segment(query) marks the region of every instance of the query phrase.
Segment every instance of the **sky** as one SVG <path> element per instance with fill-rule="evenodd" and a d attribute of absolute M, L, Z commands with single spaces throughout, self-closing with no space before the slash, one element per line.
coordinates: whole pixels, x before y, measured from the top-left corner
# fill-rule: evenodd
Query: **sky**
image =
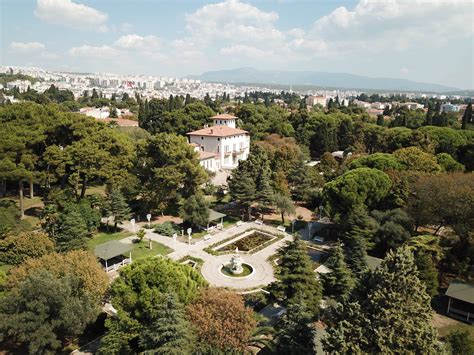
<path fill-rule="evenodd" d="M 213 70 L 252 67 L 263 70 L 307 70 L 350 73 L 375 77 L 401 78 L 425 82 L 442 84 L 463 89 L 474 89 L 474 0 L 468 0 L 248 0 L 218 0 L 212 1 L 184 0 L 0 0 L 1 21 L 0 44 L 0 65 L 32 66 L 61 71 L 88 72 L 108 72 L 122 74 L 143 74 L 181 77 Z"/>

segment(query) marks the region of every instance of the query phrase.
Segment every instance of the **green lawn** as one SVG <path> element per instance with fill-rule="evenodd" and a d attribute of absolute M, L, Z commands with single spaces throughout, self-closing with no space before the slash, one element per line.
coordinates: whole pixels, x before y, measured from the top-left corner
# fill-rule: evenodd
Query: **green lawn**
<path fill-rule="evenodd" d="M 157 242 L 152 241 L 152 250 L 149 249 L 149 243 L 146 239 L 140 243 L 136 243 L 132 244 L 132 259 L 139 259 L 145 257 L 158 255 L 166 255 L 173 251 L 173 250 L 162 244 Z M 101 244 L 114 240 L 118 241 L 134 234 L 128 232 L 122 231 L 117 233 L 99 233 L 96 235 L 88 242 L 88 246 L 91 251 L 93 251 L 95 247 Z"/>
<path fill-rule="evenodd" d="M 96 246 L 113 240 L 120 240 L 127 237 L 131 236 L 132 234 L 131 232 L 121 231 L 122 232 L 114 233 L 99 233 L 94 236 L 88 243 L 89 249 L 93 250 Z"/>
<path fill-rule="evenodd" d="M 470 333 L 473 338 L 474 336 L 474 326 L 470 325 L 457 321 L 455 322 L 457 323 L 447 325 L 440 328 L 438 328 L 439 336 L 443 337 L 447 335 L 452 331 L 457 330 L 466 331 L 466 330 Z"/>
<path fill-rule="evenodd" d="M 133 244 L 132 255 L 132 260 L 147 257 L 159 255 L 166 255 L 173 251 L 172 249 L 160 243 L 152 241 L 152 248 L 150 251 L 148 241 L 142 241 L 141 243 Z"/>

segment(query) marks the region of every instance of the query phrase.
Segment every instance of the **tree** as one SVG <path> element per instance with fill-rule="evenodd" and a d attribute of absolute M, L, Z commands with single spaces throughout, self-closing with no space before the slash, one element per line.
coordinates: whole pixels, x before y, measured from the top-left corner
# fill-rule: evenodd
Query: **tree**
<path fill-rule="evenodd" d="M 443 171 L 448 172 L 454 172 L 458 171 L 460 172 L 464 171 L 464 166 L 460 163 L 455 160 L 450 154 L 445 153 L 441 153 L 436 155 L 437 162 Z"/>
<path fill-rule="evenodd" d="M 277 252 L 280 263 L 276 272 L 277 281 L 271 284 L 269 288 L 272 297 L 286 306 L 295 303 L 301 299 L 304 299 L 309 311 L 312 315 L 316 315 L 319 311 L 319 303 L 321 298 L 322 290 L 320 283 L 316 278 L 311 261 L 307 253 L 304 243 L 297 236 L 293 241 L 289 242 Z"/>
<path fill-rule="evenodd" d="M 109 191 L 107 195 L 106 206 L 106 212 L 109 217 L 113 217 L 114 221 L 114 230 L 117 231 L 117 224 L 129 219 L 131 216 L 131 211 L 122 193 L 119 188 L 113 187 Z M 108 227 L 108 221 L 107 224 Z"/>
<path fill-rule="evenodd" d="M 279 320 L 276 325 L 276 351 L 280 354 L 315 354 L 314 348 L 314 339 L 316 331 L 312 323 L 312 314 L 307 309 L 302 299 L 301 302 L 295 303 L 290 305 L 284 314 Z"/>
<path fill-rule="evenodd" d="M 441 170 L 440 166 L 437 163 L 436 158 L 432 155 L 424 152 L 420 149 L 416 147 L 410 147 L 406 148 L 403 148 L 395 151 L 393 154 L 397 159 L 405 168 L 407 170 L 413 171 L 430 172 L 437 172 Z"/>
<path fill-rule="evenodd" d="M 438 279 L 438 272 L 433 261 L 429 255 L 425 253 L 419 253 L 416 257 L 415 262 L 417 269 L 419 273 L 419 279 L 425 284 L 426 288 L 426 292 L 432 297 L 436 296 L 438 293 L 439 284 Z"/>
<path fill-rule="evenodd" d="M 55 277 L 62 278 L 68 275 L 73 275 L 79 279 L 84 288 L 84 292 L 95 302 L 100 302 L 104 296 L 109 284 L 108 276 L 93 254 L 87 251 L 72 251 L 64 254 L 52 253 L 36 258 L 27 259 L 24 263 L 17 267 L 10 270 L 6 286 L 9 289 L 18 288 L 20 284 L 32 274 L 39 270 L 46 270 Z"/>
<path fill-rule="evenodd" d="M 163 294 L 161 298 L 161 302 L 158 302 L 153 312 L 151 324 L 146 327 L 140 334 L 139 339 L 139 345 L 146 353 L 183 355 L 190 354 L 193 349 L 194 338 L 189 325 L 185 318 L 184 308 L 176 301 L 176 297 L 172 294 Z"/>
<path fill-rule="evenodd" d="M 179 137 L 173 134 L 160 133 L 149 138 L 138 147 L 137 160 L 136 169 L 140 180 L 141 186 L 139 190 L 147 208 L 147 212 L 151 210 L 157 210 L 161 212 L 167 207 L 170 202 L 177 200 L 179 196 L 187 197 L 195 194 L 198 190 L 199 186 L 205 182 L 207 175 L 203 168 L 199 164 L 197 154 L 187 142 L 184 137 Z"/>
<path fill-rule="evenodd" d="M 331 269 L 331 272 L 323 275 L 323 284 L 327 294 L 332 296 L 336 299 L 342 301 L 347 300 L 355 284 L 351 271 L 346 264 L 342 246 L 338 243 L 333 249 L 328 259 L 325 264 L 327 267 Z"/>
<path fill-rule="evenodd" d="M 265 209 L 269 208 L 273 204 L 275 199 L 274 192 L 271 186 L 271 172 L 269 168 L 263 170 L 258 180 L 258 185 L 257 183 L 258 188 L 256 192 L 256 197 L 260 206 L 262 210 L 262 216 L 263 216 Z"/>
<path fill-rule="evenodd" d="M 6 264 L 17 265 L 21 264 L 28 258 L 35 258 L 40 257 L 54 251 L 54 243 L 45 233 L 39 232 L 24 232 L 17 234 L 8 234 L 2 239 L 0 239 L 0 261 Z"/>
<path fill-rule="evenodd" d="M 60 216 L 60 225 L 58 233 L 54 235 L 54 238 L 57 250 L 63 252 L 80 249 L 85 249 L 89 233 L 88 230 L 87 225 L 82 216 L 79 212 L 74 210 L 69 213 Z"/>
<path fill-rule="evenodd" d="M 253 316 L 253 311 L 249 308 L 245 307 L 242 297 L 235 293 L 223 289 L 209 288 L 202 291 L 198 298 L 187 307 L 186 313 L 188 321 L 191 323 L 199 341 L 205 349 L 209 347 L 223 352 L 230 351 L 240 351 L 244 350 L 252 335 L 252 333 L 256 326 L 256 322 Z"/>
<path fill-rule="evenodd" d="M 466 355 L 474 353 L 474 338 L 468 330 L 452 330 L 447 337 L 447 341 L 448 341 L 451 349 L 451 353 L 453 354 Z"/>
<path fill-rule="evenodd" d="M 324 185 L 323 192 L 323 203 L 327 212 L 332 216 L 342 215 L 346 214 L 355 207 L 365 207 L 372 208 L 388 194 L 392 183 L 388 175 L 381 171 L 376 169 L 364 168 L 358 168 L 345 173 L 336 179 Z"/>
<path fill-rule="evenodd" d="M 366 293 L 360 300 L 348 305 L 345 310 L 341 309 L 334 326 L 328 329 L 328 334 L 324 342 L 324 349 L 328 352 L 350 352 L 383 353 L 401 352 L 426 353 L 436 353 L 439 349 L 436 331 L 431 324 L 432 312 L 430 305 L 430 298 L 426 292 L 424 284 L 419 280 L 413 256 L 409 249 L 404 247 L 388 253 L 381 266 L 372 273 L 367 275 L 366 286 Z M 369 332 L 363 331 L 368 327 L 374 331 Z"/>
<path fill-rule="evenodd" d="M 400 209 L 393 209 L 395 210 L 381 211 L 373 211 L 372 215 L 377 221 L 379 225 L 374 235 L 374 249 L 383 257 L 388 250 L 397 248 L 403 244 L 410 238 L 413 227 L 413 221 L 406 213 L 406 212 Z"/>
<path fill-rule="evenodd" d="M 466 130 L 468 124 L 473 123 L 472 114 L 472 103 L 470 102 L 467 106 L 462 117 L 462 124 L 461 129 Z"/>
<path fill-rule="evenodd" d="M 275 203 L 277 208 L 280 213 L 282 221 L 282 224 L 286 223 L 284 218 L 285 214 L 288 215 L 295 213 L 295 207 L 290 197 L 285 195 L 278 194 L 276 195 L 275 196 Z"/>
<path fill-rule="evenodd" d="M 255 183 L 251 176 L 249 172 L 245 171 L 242 164 L 239 165 L 232 173 L 228 180 L 229 190 L 233 198 L 247 210 L 247 214 L 249 219 L 251 214 L 251 205 L 256 198 L 256 188 Z"/>
<path fill-rule="evenodd" d="M 88 324 L 95 320 L 100 311 L 99 303 L 93 301 L 84 290 L 83 286 L 79 278 L 69 275 L 59 278 L 44 270 L 38 270 L 31 274 L 15 288 L 10 291 L 5 297 L 0 299 L 0 333 L 20 343 L 28 345 L 29 354 L 51 353 L 60 351 L 68 337 L 80 335 Z"/>
<path fill-rule="evenodd" d="M 436 332 L 431 324 L 432 318 L 432 310 L 430 306 L 430 298 L 426 291 L 424 284 L 419 280 L 413 256 L 408 248 L 404 247 L 389 252 L 379 268 L 372 273 L 367 275 L 367 279 L 364 283 L 367 287 L 365 295 L 359 300 L 339 309 L 334 325 L 327 330 L 327 335 L 324 341 L 324 350 L 330 353 L 362 352 L 367 353 L 395 353 L 400 352 L 423 353 L 438 353 L 440 345 L 438 341 Z M 366 328 L 373 329 L 371 333 L 365 332 Z"/>
<path fill-rule="evenodd" d="M 180 208 L 180 216 L 184 221 L 188 222 L 192 225 L 197 227 L 202 226 L 206 226 L 209 222 L 210 211 L 209 208 L 209 204 L 201 193 L 195 195 L 191 196 L 183 202 Z"/>
<path fill-rule="evenodd" d="M 383 171 L 392 170 L 402 170 L 404 169 L 402 165 L 398 160 L 397 157 L 392 154 L 384 153 L 375 153 L 370 155 L 365 156 L 352 160 L 349 164 L 349 169 L 354 169 L 364 167 L 378 169 Z"/>
<path fill-rule="evenodd" d="M 139 228 L 141 229 L 136 233 L 136 235 L 138 239 L 139 243 L 141 243 L 143 239 L 144 238 L 146 233 L 144 229 L 143 228 Z"/>
<path fill-rule="evenodd" d="M 109 117 L 112 118 L 117 118 L 118 116 L 117 108 L 113 106 L 110 108 L 110 112 Z"/>
<path fill-rule="evenodd" d="M 184 304 L 188 303 L 196 297 L 199 289 L 207 283 L 198 272 L 186 265 L 179 264 L 171 260 L 163 258 L 153 258 L 151 259 L 141 259 L 120 270 L 121 277 L 117 279 L 112 285 L 111 290 L 112 299 L 114 307 L 118 307 L 134 317 L 142 317 L 141 308 L 146 300 L 147 296 L 152 290 L 163 293 L 174 293 L 177 297 L 177 301 Z"/>

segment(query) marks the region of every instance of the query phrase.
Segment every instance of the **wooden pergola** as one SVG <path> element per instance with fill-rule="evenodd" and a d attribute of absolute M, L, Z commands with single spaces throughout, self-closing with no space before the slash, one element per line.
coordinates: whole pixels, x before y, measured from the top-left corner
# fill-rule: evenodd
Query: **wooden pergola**
<path fill-rule="evenodd" d="M 104 264 L 106 272 L 116 270 L 119 268 L 132 262 L 132 258 L 131 251 L 133 248 L 132 246 L 115 240 L 113 240 L 97 246 L 94 251 L 95 256 L 101 260 Z M 129 256 L 128 258 L 124 255 L 129 252 Z"/>
<path fill-rule="evenodd" d="M 474 284 L 454 280 L 450 284 L 445 294 L 448 298 L 447 313 L 456 317 L 461 318 L 466 321 L 472 323 L 474 322 Z"/>
<path fill-rule="evenodd" d="M 220 223 L 216 224 L 222 227 L 223 225 L 223 218 L 226 217 L 226 214 L 210 209 L 209 212 L 208 222 L 207 225 L 206 230 L 209 231 L 209 226 L 212 222 L 220 220 Z"/>

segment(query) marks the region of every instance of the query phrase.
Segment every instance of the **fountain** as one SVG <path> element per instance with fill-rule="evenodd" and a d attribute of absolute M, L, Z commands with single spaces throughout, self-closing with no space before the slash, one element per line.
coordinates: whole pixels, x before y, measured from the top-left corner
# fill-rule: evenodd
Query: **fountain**
<path fill-rule="evenodd" d="M 238 247 L 236 248 L 235 253 L 231 258 L 229 264 L 222 264 L 219 270 L 222 275 L 229 277 L 235 277 L 239 278 L 242 277 L 246 277 L 254 273 L 254 269 L 250 264 L 244 263 L 239 253 Z"/>
<path fill-rule="evenodd" d="M 229 268 L 232 274 L 237 275 L 241 274 L 244 271 L 242 265 L 242 259 L 238 253 L 238 248 L 236 248 L 236 254 L 234 254 L 231 258 Z"/>

